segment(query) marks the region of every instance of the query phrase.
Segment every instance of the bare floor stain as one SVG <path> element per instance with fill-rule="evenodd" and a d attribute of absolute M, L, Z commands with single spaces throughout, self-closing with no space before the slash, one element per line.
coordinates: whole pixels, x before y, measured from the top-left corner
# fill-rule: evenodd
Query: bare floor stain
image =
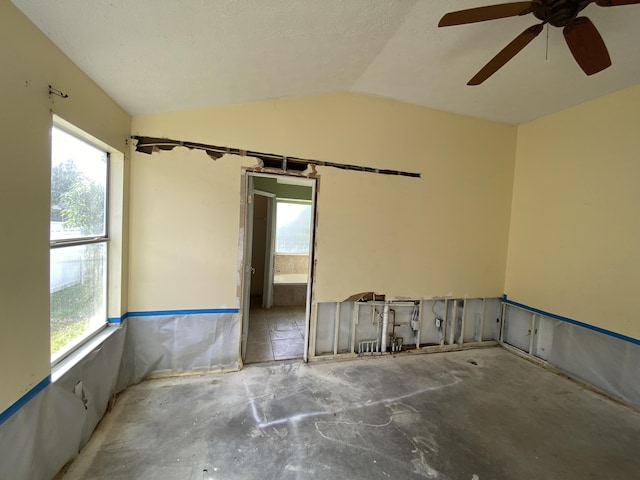
<path fill-rule="evenodd" d="M 606 479 L 633 479 L 640 469 L 637 447 L 640 443 L 640 414 L 499 348 L 424 355 L 369 357 L 347 362 L 310 364 L 287 362 L 250 366 L 236 373 L 147 381 L 126 390 L 65 476 L 64 480 L 95 479 L 275 479 L 338 478 L 365 479 L 575 479 L 594 478 L 594 472 L 606 472 Z"/>

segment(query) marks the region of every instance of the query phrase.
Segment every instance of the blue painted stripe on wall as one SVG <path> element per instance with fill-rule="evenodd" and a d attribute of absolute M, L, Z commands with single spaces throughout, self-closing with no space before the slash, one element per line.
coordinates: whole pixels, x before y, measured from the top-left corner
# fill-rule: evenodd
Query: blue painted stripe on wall
<path fill-rule="evenodd" d="M 206 314 L 226 314 L 230 313 L 232 314 L 239 313 L 239 308 L 215 308 L 213 309 L 194 309 L 172 310 L 144 311 L 132 312 L 128 312 L 119 317 L 113 317 L 108 319 L 108 322 L 112 324 L 120 324 L 125 320 L 130 317 L 164 316 L 173 315 L 183 315 Z"/>
<path fill-rule="evenodd" d="M 579 326 L 625 341 L 638 345 L 640 345 L 640 340 L 592 325 L 548 312 L 513 301 L 508 299 L 507 294 L 504 294 L 502 301 L 507 304 L 515 306 L 544 316 Z"/>
<path fill-rule="evenodd" d="M 108 322 L 111 324 L 121 324 L 129 315 L 129 313 L 127 312 L 120 317 L 116 317 L 108 318 Z"/>
<path fill-rule="evenodd" d="M 212 309 L 201 309 L 179 310 L 144 311 L 136 312 L 128 312 L 125 317 L 137 317 L 156 316 L 179 315 L 209 314 L 218 314 L 239 313 L 239 308 L 216 308 Z"/>
<path fill-rule="evenodd" d="M 1 425 L 33 398 L 47 386 L 51 383 L 51 376 L 49 375 L 36 385 L 15 402 L 4 411 L 0 415 L 0 425 Z"/>

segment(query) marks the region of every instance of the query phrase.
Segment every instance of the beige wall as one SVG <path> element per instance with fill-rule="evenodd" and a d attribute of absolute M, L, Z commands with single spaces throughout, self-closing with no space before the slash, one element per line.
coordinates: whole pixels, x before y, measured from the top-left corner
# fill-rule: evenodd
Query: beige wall
<path fill-rule="evenodd" d="M 640 85 L 526 124 L 519 128 L 507 273 L 505 291 L 513 300 L 636 338 L 640 338 L 640 322 L 637 315 L 640 310 L 640 162 Z"/>
<path fill-rule="evenodd" d="M 0 134 L 3 149 L 0 164 L 0 217 L 2 224 L 0 235 L 0 327 L 0 363 L 4 366 L 0 380 L 0 413 L 49 374 L 49 232 L 50 132 L 53 112 L 117 149 L 125 151 L 125 140 L 130 128 L 130 117 L 116 105 L 8 1 L 0 3 Z M 69 98 L 47 97 L 49 83 L 69 94 Z"/>
<path fill-rule="evenodd" d="M 133 117 L 134 134 L 166 137 L 345 163 L 421 172 L 421 180 L 320 168 L 320 181 L 317 253 L 318 260 L 316 301 L 336 301 L 359 291 L 372 290 L 392 296 L 500 296 L 503 291 L 516 133 L 516 127 L 459 116 L 388 100 L 352 94 L 337 94 L 166 114 Z M 248 158 L 226 157 L 214 162 L 203 153 L 179 148 L 169 152 L 132 155 L 130 310 L 152 310 L 238 306 L 238 249 L 240 210 L 241 166 L 256 163 Z"/>
<path fill-rule="evenodd" d="M 358 291 L 377 291 L 391 296 L 498 296 L 505 290 L 513 300 L 638 338 L 640 327 L 633 315 L 639 308 L 640 226 L 638 219 L 640 164 L 637 160 L 640 149 L 640 86 L 553 115 L 517 128 L 382 99 L 352 94 L 337 94 L 133 118 L 134 122 L 8 2 L 0 2 L 0 113 L 0 132 L 3 150 L 0 166 L 0 328 L 0 360 L 5 365 L 0 382 L 0 412 L 49 374 L 48 233 L 51 117 L 53 112 L 116 149 L 126 152 L 125 140 L 129 133 L 176 138 L 330 161 L 421 172 L 421 180 L 320 168 L 315 300 L 336 302 Z M 131 169 L 131 204 L 128 210 L 129 162 L 125 160 L 124 225 L 130 224 L 131 245 L 128 251 L 126 227 L 122 249 L 125 268 L 130 257 L 130 272 L 123 268 L 121 312 L 238 306 L 238 257 L 241 169 L 254 163 L 250 158 L 226 157 L 214 162 L 202 153 L 178 149 L 153 155 L 133 154 Z M 46 95 L 49 83 L 71 95 L 67 100 Z"/>

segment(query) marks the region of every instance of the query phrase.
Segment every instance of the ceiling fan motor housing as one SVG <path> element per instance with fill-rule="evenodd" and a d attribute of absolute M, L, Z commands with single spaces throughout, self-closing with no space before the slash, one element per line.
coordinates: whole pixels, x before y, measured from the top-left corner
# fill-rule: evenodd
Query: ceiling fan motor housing
<path fill-rule="evenodd" d="M 532 0 L 531 12 L 539 19 L 544 22 L 556 27 L 564 27 L 571 23 L 577 16 L 579 12 L 585 8 L 589 4 L 594 0 Z"/>

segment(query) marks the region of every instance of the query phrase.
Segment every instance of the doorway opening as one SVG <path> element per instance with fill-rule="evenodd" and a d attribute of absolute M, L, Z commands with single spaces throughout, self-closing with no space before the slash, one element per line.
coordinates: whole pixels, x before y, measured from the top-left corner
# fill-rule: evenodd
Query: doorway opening
<path fill-rule="evenodd" d="M 245 237 L 242 246 L 243 259 L 242 300 L 242 341 L 241 356 L 244 364 L 257 363 L 278 360 L 302 359 L 307 360 L 315 220 L 316 180 L 303 177 L 246 172 L 246 185 Z"/>

